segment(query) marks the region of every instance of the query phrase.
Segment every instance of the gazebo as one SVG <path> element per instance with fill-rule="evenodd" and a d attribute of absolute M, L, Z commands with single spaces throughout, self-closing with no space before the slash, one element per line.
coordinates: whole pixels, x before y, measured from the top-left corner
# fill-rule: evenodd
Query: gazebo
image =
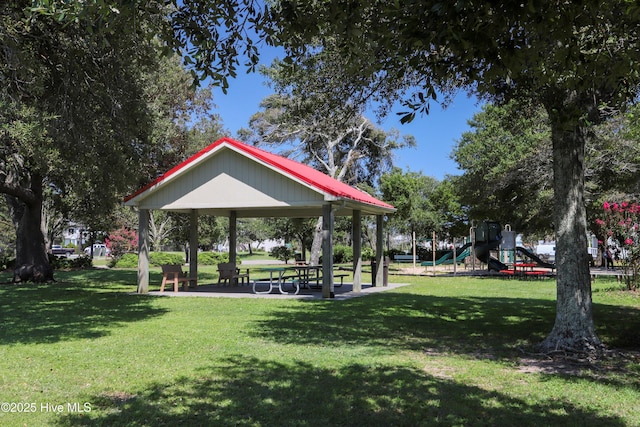
<path fill-rule="evenodd" d="M 325 298 L 333 297 L 333 225 L 335 216 L 352 216 L 354 284 L 353 292 L 362 291 L 361 215 L 376 215 L 376 285 L 382 286 L 383 231 L 384 215 L 395 211 L 394 207 L 373 197 L 366 193 L 330 177 L 306 165 L 265 151 L 230 138 L 222 138 L 165 173 L 147 185 L 125 198 L 125 205 L 138 207 L 139 216 L 139 234 L 138 293 L 147 293 L 149 285 L 149 211 L 154 210 L 164 210 L 190 214 L 190 276 L 197 277 L 197 261 L 198 239 L 197 218 L 201 215 L 225 216 L 229 218 L 229 257 L 231 262 L 236 263 L 236 223 L 238 218 L 283 217 L 299 218 L 323 216 L 323 238 L 322 293 Z"/>

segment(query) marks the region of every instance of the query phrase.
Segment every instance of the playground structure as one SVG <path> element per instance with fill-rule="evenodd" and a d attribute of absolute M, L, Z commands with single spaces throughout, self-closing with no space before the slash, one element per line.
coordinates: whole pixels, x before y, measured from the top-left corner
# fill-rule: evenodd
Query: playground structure
<path fill-rule="evenodd" d="M 435 261 L 421 261 L 422 266 L 431 267 L 442 265 L 458 264 L 473 255 L 472 260 L 472 271 L 477 272 L 482 271 L 494 274 L 508 276 L 539 277 L 546 277 L 554 274 L 555 264 L 544 261 L 533 252 L 521 246 L 516 246 L 516 233 L 507 225 L 504 230 L 499 222 L 492 221 L 485 221 L 478 226 L 470 228 L 470 241 L 460 247 L 446 253 Z M 476 270 L 475 265 L 476 259 L 486 265 L 486 269 Z M 497 254 L 501 259 L 492 255 Z"/>

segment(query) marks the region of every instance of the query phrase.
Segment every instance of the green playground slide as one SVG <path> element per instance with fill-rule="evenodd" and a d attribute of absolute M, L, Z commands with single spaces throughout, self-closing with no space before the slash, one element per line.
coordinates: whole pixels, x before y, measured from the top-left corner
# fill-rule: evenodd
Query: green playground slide
<path fill-rule="evenodd" d="M 468 243 L 456 250 L 457 255 L 456 258 L 456 262 L 461 262 L 467 257 L 471 255 L 471 243 Z M 453 251 L 450 251 L 435 261 L 435 265 L 448 265 L 453 264 Z M 434 266 L 434 261 L 422 261 L 420 266 Z"/>

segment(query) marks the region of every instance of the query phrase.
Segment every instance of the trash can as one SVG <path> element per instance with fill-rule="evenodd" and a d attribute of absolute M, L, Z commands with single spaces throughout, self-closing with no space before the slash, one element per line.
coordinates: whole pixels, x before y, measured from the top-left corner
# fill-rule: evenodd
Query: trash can
<path fill-rule="evenodd" d="M 389 271 L 390 259 L 389 257 L 384 257 L 383 262 L 383 286 L 387 286 L 388 284 L 388 275 Z M 377 264 L 375 260 L 375 259 L 371 261 L 372 275 L 372 286 L 376 286 Z"/>

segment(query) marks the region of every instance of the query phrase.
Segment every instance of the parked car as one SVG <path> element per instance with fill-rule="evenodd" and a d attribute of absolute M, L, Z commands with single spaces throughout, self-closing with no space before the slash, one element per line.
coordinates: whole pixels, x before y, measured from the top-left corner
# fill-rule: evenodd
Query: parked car
<path fill-rule="evenodd" d="M 52 254 L 56 256 L 61 256 L 68 257 L 76 252 L 74 248 L 66 248 L 60 245 L 52 245 Z"/>

